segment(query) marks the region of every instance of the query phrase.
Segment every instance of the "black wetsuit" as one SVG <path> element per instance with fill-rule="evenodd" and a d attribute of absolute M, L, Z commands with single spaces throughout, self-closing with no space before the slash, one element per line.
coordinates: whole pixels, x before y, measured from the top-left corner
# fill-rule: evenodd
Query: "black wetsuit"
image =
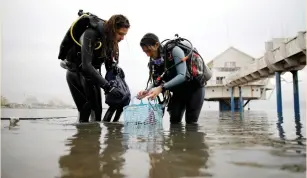
<path fill-rule="evenodd" d="M 184 111 L 186 111 L 186 115 L 185 119 L 186 123 L 197 123 L 201 109 L 203 105 L 204 97 L 204 87 L 200 87 L 196 84 L 192 82 L 187 81 L 186 75 L 187 71 L 187 67 L 185 62 L 182 63 L 173 68 L 165 75 L 164 79 L 166 83 L 164 83 L 164 88 L 171 91 L 172 95 L 168 104 L 168 111 L 170 115 L 170 123 L 180 123 L 183 117 Z M 170 59 L 166 59 L 166 68 L 168 68 L 175 63 L 179 63 L 182 58 L 186 56 L 185 52 L 180 48 L 176 46 L 171 50 L 172 58 Z M 149 88 L 153 88 L 152 84 Z"/>
<path fill-rule="evenodd" d="M 107 80 L 102 77 L 100 70 L 102 65 L 106 59 L 106 58 L 101 55 L 102 54 L 101 50 L 94 50 L 95 47 L 97 47 L 97 40 L 99 37 L 98 32 L 91 28 L 88 28 L 83 34 L 80 39 L 81 45 L 81 51 L 78 60 L 74 59 L 69 59 L 69 54 L 68 57 L 69 61 L 81 61 L 81 66 L 77 65 L 74 67 L 63 67 L 67 69 L 66 77 L 69 88 L 75 103 L 79 112 L 79 122 L 88 122 L 90 115 L 92 111 L 92 117 L 96 121 L 101 121 L 102 108 L 101 93 L 101 88 L 106 91 L 110 91 L 110 86 Z M 71 53 L 76 53 L 76 51 L 72 51 Z"/>

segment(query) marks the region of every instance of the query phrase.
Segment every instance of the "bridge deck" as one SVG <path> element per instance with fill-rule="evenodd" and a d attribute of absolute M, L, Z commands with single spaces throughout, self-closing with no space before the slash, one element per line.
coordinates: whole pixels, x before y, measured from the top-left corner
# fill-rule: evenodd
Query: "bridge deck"
<path fill-rule="evenodd" d="M 272 42 L 266 42 L 266 51 L 263 57 L 257 59 L 251 64 L 235 72 L 230 74 L 225 80 L 225 85 L 229 87 L 237 86 L 257 81 L 261 79 L 271 77 L 277 71 L 285 72 L 293 70 L 299 70 L 303 69 L 306 65 L 306 31 L 302 32 L 299 32 L 297 36 L 280 45 L 280 46 L 274 49 Z"/>

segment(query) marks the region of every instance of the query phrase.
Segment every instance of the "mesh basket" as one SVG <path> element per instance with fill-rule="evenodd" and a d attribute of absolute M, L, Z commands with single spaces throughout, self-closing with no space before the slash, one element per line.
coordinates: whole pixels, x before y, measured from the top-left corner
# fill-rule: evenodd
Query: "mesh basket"
<path fill-rule="evenodd" d="M 135 124 L 152 124 L 161 123 L 162 121 L 163 114 L 162 107 L 158 102 L 156 98 L 153 103 L 149 101 L 148 102 L 147 104 L 142 101 L 138 104 L 134 104 L 135 96 L 132 100 L 130 105 L 126 106 L 123 108 L 124 122 L 126 124 L 130 124 L 128 123 Z"/>

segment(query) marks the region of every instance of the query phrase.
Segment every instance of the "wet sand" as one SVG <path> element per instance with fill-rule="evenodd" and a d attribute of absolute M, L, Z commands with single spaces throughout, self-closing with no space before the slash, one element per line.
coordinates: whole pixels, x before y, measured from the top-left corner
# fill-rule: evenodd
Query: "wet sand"
<path fill-rule="evenodd" d="M 237 116 L 231 118 L 230 114 L 220 114 L 216 112 L 203 112 L 198 125 L 170 125 L 166 116 L 162 126 L 144 126 L 137 128 L 133 126 L 124 126 L 120 124 L 91 123 L 85 124 L 76 124 L 76 118 L 31 120 L 23 120 L 18 122 L 16 126 L 9 127 L 9 121 L 4 119 L 1 123 L 2 141 L 1 164 L 3 178 L 19 178 L 23 177 L 40 178 L 58 177 L 65 178 L 81 177 L 90 178 L 122 178 L 126 177 L 137 178 L 168 178 L 195 177 L 234 178 L 268 178 L 272 177 L 287 178 L 304 178 L 306 171 L 306 140 L 299 122 L 291 125 L 293 134 L 290 136 L 284 133 L 284 124 L 276 125 L 277 119 L 269 118 L 265 112 L 245 112 L 244 119 Z"/>

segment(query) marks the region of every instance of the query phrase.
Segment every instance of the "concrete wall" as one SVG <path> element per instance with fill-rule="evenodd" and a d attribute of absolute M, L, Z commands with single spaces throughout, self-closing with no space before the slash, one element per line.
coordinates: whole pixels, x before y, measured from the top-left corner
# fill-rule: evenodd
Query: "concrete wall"
<path fill-rule="evenodd" d="M 206 87 L 205 90 L 205 98 L 206 100 L 213 99 L 219 100 L 220 99 L 229 98 L 231 97 L 230 88 L 220 86 L 214 86 L 210 87 Z M 264 88 L 260 86 L 242 86 L 242 97 L 245 99 L 253 98 L 264 99 L 266 98 L 266 93 Z M 239 97 L 239 89 L 236 87 L 234 90 L 234 97 Z"/>
<path fill-rule="evenodd" d="M 213 74 L 211 80 L 216 80 L 216 77 L 225 77 L 234 71 L 221 71 L 221 68 L 229 68 L 229 69 L 233 68 L 237 68 L 237 70 L 247 65 L 253 61 L 253 58 L 250 56 L 246 55 L 246 54 L 239 51 L 234 48 L 231 47 L 224 52 L 218 56 L 213 60 L 213 70 L 212 68 Z M 225 66 L 225 63 L 227 62 L 228 65 L 229 66 Z M 235 66 L 232 65 L 234 64 Z"/>
<path fill-rule="evenodd" d="M 273 43 L 273 49 L 274 49 L 278 47 L 282 45 L 281 44 L 286 42 L 290 40 L 292 38 L 274 38 L 270 41 Z"/>

